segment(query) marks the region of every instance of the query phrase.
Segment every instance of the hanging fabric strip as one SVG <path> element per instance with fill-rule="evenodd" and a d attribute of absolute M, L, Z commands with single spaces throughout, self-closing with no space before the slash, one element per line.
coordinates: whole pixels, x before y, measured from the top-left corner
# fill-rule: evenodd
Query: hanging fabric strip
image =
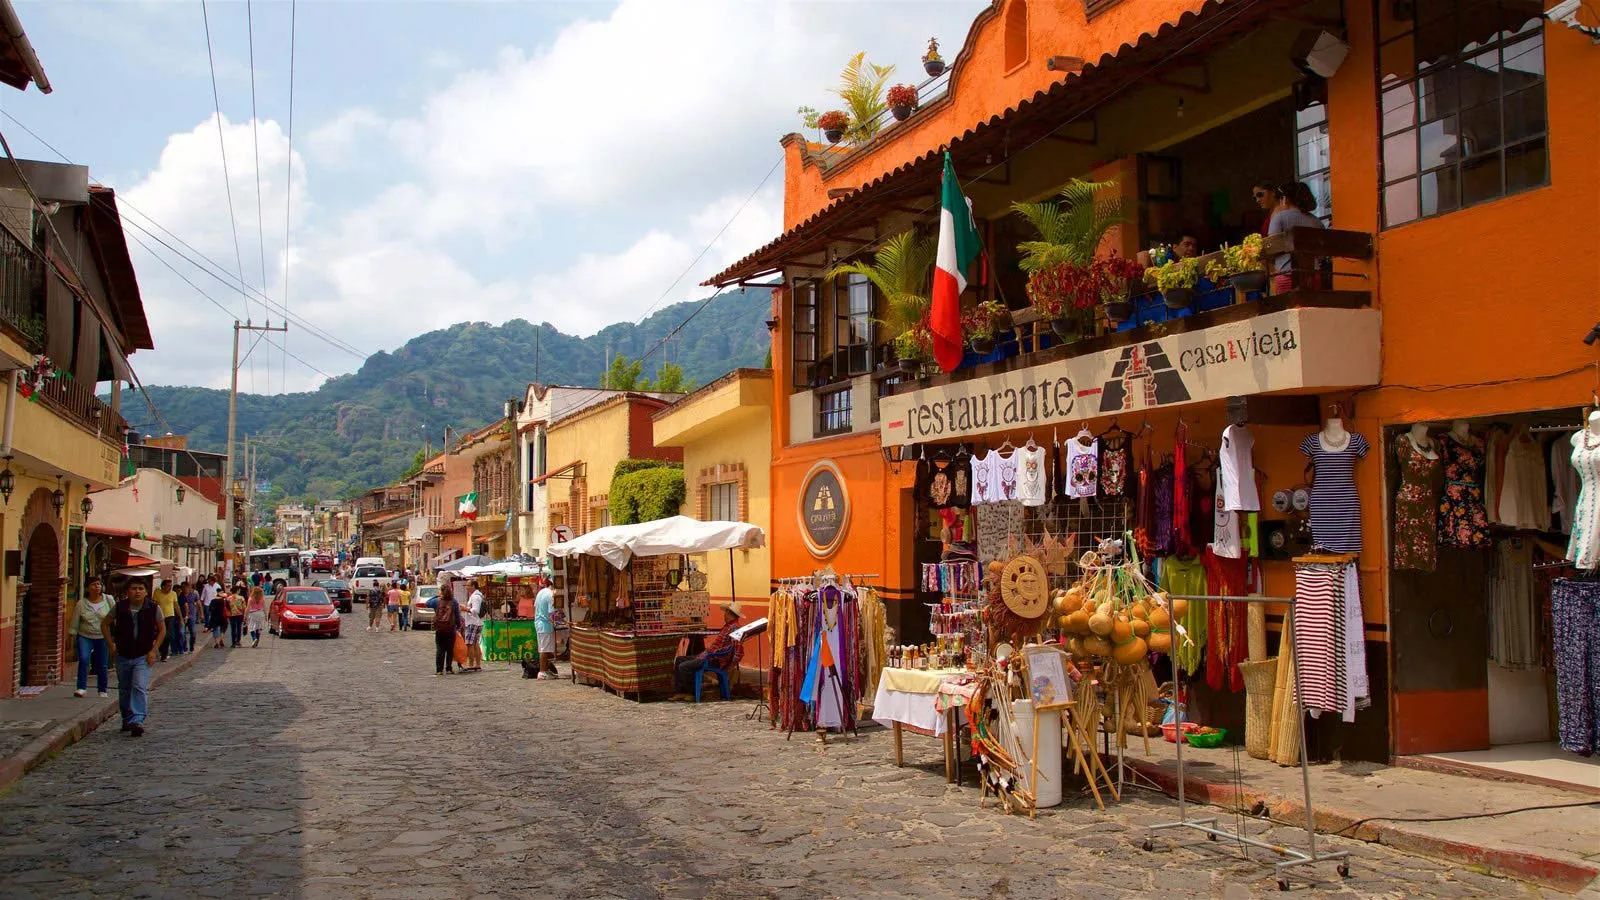
<path fill-rule="evenodd" d="M 1552 616 L 1558 716 L 1558 733 L 1560 745 L 1566 751 L 1590 757 L 1600 750 L 1600 582 L 1557 579 L 1552 588 Z"/>
<path fill-rule="evenodd" d="M 1296 566 L 1296 601 L 1293 613 L 1293 639 L 1300 673 L 1301 701 L 1303 706 L 1315 716 L 1322 711 L 1343 713 L 1348 689 L 1344 667 L 1344 573 L 1337 567 L 1321 564 L 1301 564 Z"/>

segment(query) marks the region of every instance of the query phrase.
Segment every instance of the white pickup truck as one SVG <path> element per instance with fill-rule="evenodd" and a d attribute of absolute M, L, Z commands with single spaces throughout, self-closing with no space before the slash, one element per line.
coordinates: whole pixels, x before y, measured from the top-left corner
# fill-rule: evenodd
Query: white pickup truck
<path fill-rule="evenodd" d="M 381 565 L 358 563 L 350 582 L 351 593 L 356 603 L 364 602 L 374 593 L 381 594 L 387 592 L 393 581 L 393 577 L 387 568 Z"/>

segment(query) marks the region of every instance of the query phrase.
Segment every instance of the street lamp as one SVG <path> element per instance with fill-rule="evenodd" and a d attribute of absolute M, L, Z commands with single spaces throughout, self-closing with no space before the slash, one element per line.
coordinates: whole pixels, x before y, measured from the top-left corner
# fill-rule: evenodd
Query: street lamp
<path fill-rule="evenodd" d="M 80 508 L 86 521 L 93 509 L 93 501 L 86 495 L 80 503 Z"/>
<path fill-rule="evenodd" d="M 54 511 L 59 517 L 65 507 L 66 497 L 65 493 L 60 485 L 62 477 L 58 476 L 58 488 L 53 491 L 51 495 L 51 504 Z"/>
<path fill-rule="evenodd" d="M 8 505 L 15 486 L 15 477 L 10 468 L 10 463 L 13 457 L 9 455 L 5 457 L 6 466 L 4 470 L 0 472 L 0 496 L 3 496 L 4 502 Z"/>
<path fill-rule="evenodd" d="M 176 498 L 179 504 L 183 504 L 186 494 L 186 489 L 181 483 L 176 490 Z"/>

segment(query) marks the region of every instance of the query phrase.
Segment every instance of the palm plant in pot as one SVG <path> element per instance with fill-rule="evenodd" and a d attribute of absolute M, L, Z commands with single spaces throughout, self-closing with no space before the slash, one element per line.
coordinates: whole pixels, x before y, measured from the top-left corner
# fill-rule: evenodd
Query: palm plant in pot
<path fill-rule="evenodd" d="M 1194 291 L 1199 275 L 1198 258 L 1174 259 L 1163 265 L 1146 269 L 1145 279 L 1161 293 L 1168 309 L 1183 309 L 1191 305 L 1194 299 Z"/>
<path fill-rule="evenodd" d="M 896 121 L 905 121 L 919 104 L 919 97 L 916 87 L 908 84 L 897 84 L 889 88 L 887 95 L 887 103 Z"/>
<path fill-rule="evenodd" d="M 928 355 L 911 357 L 918 362 L 931 358 L 931 334 L 926 330 L 931 303 L 929 281 L 937 250 L 936 244 L 931 237 L 908 230 L 890 237 L 874 255 L 871 262 L 853 261 L 835 266 L 826 273 L 827 279 L 842 275 L 859 275 L 871 282 L 883 298 L 886 318 L 877 322 L 894 345 L 903 368 L 908 357 L 900 354 L 903 337 L 920 329 L 921 337 L 907 338 L 903 349 L 913 350 L 924 346 Z"/>
<path fill-rule="evenodd" d="M 1123 221 L 1117 183 L 1074 179 L 1061 189 L 1058 200 L 1030 203 L 1013 203 L 1012 211 L 1026 220 L 1038 234 L 1040 239 L 1018 243 L 1019 267 L 1028 274 L 1027 291 L 1031 301 L 1060 337 L 1067 338 L 1091 327 L 1095 310 L 1109 295 L 1116 270 L 1124 266 L 1101 263 L 1097 269 L 1096 251 L 1109 230 Z"/>
<path fill-rule="evenodd" d="M 1207 263 L 1205 274 L 1208 279 L 1219 285 L 1229 280 L 1235 289 L 1244 292 L 1260 291 L 1265 288 L 1267 277 L 1261 258 L 1262 237 L 1258 234 L 1250 234 L 1237 246 L 1223 245 L 1220 256 Z"/>
<path fill-rule="evenodd" d="M 993 351 L 997 334 L 1005 328 L 1010 312 L 1002 302 L 992 300 L 979 303 L 967 310 L 962 317 L 962 329 L 975 353 L 987 354 Z"/>

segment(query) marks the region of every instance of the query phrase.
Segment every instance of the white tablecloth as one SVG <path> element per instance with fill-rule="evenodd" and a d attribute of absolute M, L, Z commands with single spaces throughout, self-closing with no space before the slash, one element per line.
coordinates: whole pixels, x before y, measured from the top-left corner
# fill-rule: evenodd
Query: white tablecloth
<path fill-rule="evenodd" d="M 887 727 L 896 722 L 942 737 L 946 732 L 947 717 L 936 709 L 937 693 L 919 693 L 891 690 L 881 682 L 874 700 L 873 714 L 874 720 Z M 963 716 L 964 712 L 958 712 L 958 716 Z"/>

